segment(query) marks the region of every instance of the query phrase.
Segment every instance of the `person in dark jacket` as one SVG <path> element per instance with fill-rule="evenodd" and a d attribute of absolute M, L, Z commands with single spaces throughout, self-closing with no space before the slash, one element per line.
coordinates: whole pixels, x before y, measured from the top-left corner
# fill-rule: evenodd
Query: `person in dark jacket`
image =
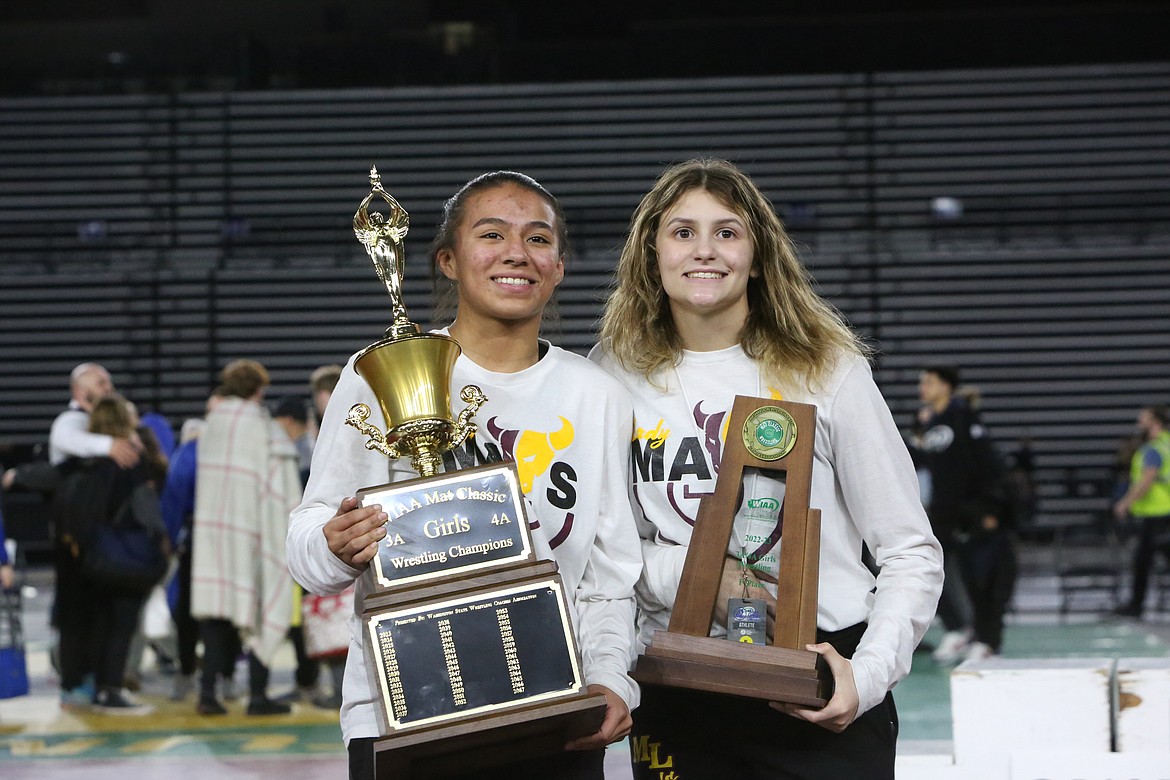
<path fill-rule="evenodd" d="M 109 457 L 69 458 L 59 466 L 61 480 L 54 497 L 58 538 L 58 554 L 64 559 L 57 574 L 69 578 L 67 583 L 58 582 L 58 615 L 63 691 L 75 690 L 86 672 L 93 672 L 96 688 L 92 703 L 98 710 L 114 714 L 148 714 L 152 709 L 134 701 L 122 687 L 127 658 L 142 606 L 150 587 L 113 582 L 89 573 L 87 557 L 95 556 L 95 535 L 99 527 L 132 524 L 145 528 L 160 547 L 160 560 L 165 562 L 167 549 L 157 493 L 153 487 L 149 471 L 143 461 L 126 470 Z M 134 423 L 126 400 L 113 394 L 97 402 L 90 414 L 89 431 L 134 440 Z"/>
<path fill-rule="evenodd" d="M 922 405 L 910 446 L 917 466 L 929 475 L 928 513 L 934 531 L 943 546 L 944 555 L 956 561 L 961 582 L 949 575 L 940 604 L 939 615 L 947 631 L 935 652 L 935 659 L 944 664 L 967 658 L 982 659 L 999 653 L 1002 641 L 1004 616 L 1015 583 L 1016 559 L 1011 528 L 1011 506 L 1007 499 L 1005 475 L 998 456 L 978 415 L 978 396 L 965 397 L 957 391 L 960 371 L 954 366 L 935 365 L 926 367 L 920 375 L 919 390 Z M 963 621 L 963 590 L 970 601 L 972 621 Z M 948 565 L 948 575 L 955 571 Z"/>

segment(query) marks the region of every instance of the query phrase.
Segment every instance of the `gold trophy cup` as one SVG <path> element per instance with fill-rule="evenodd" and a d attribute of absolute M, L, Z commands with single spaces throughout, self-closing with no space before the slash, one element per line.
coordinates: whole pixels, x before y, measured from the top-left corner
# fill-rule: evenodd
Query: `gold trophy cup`
<path fill-rule="evenodd" d="M 354 232 L 370 257 L 391 298 L 393 321 L 384 339 L 368 346 L 355 359 L 354 368 L 373 390 L 386 421 L 386 433 L 368 421 L 372 410 L 365 404 L 356 404 L 350 409 L 346 422 L 368 436 L 367 449 L 376 450 L 392 459 L 410 455 L 412 467 L 423 477 L 437 475 L 443 453 L 461 444 L 476 429 L 472 417 L 487 399 L 476 385 L 465 386 L 459 396 L 469 404 L 454 419 L 451 415 L 450 390 L 453 369 L 461 350 L 457 342 L 448 336 L 421 332 L 417 325 L 409 320 L 402 300 L 403 240 L 409 228 L 409 214 L 383 187 L 375 166 L 370 168 L 371 189 L 353 217 Z M 375 198 L 381 198 L 389 209 L 389 218 L 368 209 Z"/>

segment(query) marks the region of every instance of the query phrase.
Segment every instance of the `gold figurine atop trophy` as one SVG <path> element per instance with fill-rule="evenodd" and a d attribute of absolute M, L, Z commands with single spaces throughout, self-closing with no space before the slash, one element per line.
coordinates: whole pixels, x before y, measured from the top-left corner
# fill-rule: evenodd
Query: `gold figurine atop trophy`
<path fill-rule="evenodd" d="M 393 323 L 387 331 L 387 336 L 395 335 L 402 336 L 420 332 L 418 326 L 409 321 L 402 299 L 402 282 L 404 270 L 404 239 L 409 229 L 409 214 L 383 187 L 376 166 L 371 166 L 369 177 L 371 190 L 359 206 L 353 218 L 353 230 L 373 262 L 379 278 L 386 287 L 391 299 Z M 388 218 L 378 211 L 370 212 L 368 207 L 376 196 L 381 198 L 389 208 Z"/>
<path fill-rule="evenodd" d="M 461 444 L 477 428 L 471 419 L 487 399 L 476 385 L 465 386 L 459 395 L 468 405 L 455 418 L 451 418 L 450 385 L 455 362 L 462 349 L 450 336 L 423 332 L 409 319 L 401 297 L 405 259 L 403 242 L 409 228 L 409 214 L 383 187 L 376 167 L 370 167 L 370 189 L 353 218 L 354 232 L 372 261 L 391 299 L 392 321 L 384 339 L 365 348 L 354 360 L 355 369 L 374 391 L 387 424 L 385 433 L 368 421 L 372 410 L 365 404 L 354 404 L 345 421 L 369 437 L 365 447 L 395 459 L 410 454 L 412 467 L 424 478 L 438 473 L 443 453 Z M 369 208 L 377 197 L 390 209 L 388 217 Z"/>

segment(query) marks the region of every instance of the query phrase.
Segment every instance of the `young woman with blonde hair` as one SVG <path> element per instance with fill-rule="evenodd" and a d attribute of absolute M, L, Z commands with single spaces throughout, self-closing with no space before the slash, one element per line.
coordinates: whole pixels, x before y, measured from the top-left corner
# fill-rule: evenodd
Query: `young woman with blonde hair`
<path fill-rule="evenodd" d="M 640 644 L 648 644 L 655 630 L 667 628 L 701 495 L 714 491 L 727 419 L 736 394 L 812 403 L 818 407 L 811 505 L 823 511 L 817 644 L 808 646 L 828 661 L 836 691 L 823 709 L 646 685 L 631 735 L 635 778 L 654 778 L 665 764 L 686 778 L 738 776 L 892 778 L 898 720 L 889 690 L 908 672 L 913 651 L 933 616 L 941 585 L 941 553 L 918 499 L 915 472 L 888 409 L 872 378 L 865 347 L 833 308 L 820 298 L 772 206 L 749 178 L 725 160 L 694 160 L 668 168 L 635 211 L 602 324 L 602 341 L 591 356 L 629 388 L 636 399 L 631 484 L 645 564 L 638 586 Z M 751 596 L 765 599 L 773 612 L 781 527 L 778 512 L 747 506 L 754 496 L 783 496 L 783 484 L 761 472 L 745 475 L 745 494 L 723 567 L 713 635 L 723 635 L 727 601 L 744 593 L 740 560 L 746 560 Z M 639 747 L 657 743 L 656 756 Z"/>

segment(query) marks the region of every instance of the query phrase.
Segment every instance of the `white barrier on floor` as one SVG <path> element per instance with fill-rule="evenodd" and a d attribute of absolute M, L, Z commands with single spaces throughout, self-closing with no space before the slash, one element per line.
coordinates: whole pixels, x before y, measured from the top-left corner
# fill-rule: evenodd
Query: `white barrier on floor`
<path fill-rule="evenodd" d="M 1012 755 L 1017 751 L 1073 751 L 1091 754 L 1108 754 L 1111 750 L 1112 734 L 1111 711 L 1113 658 L 1038 659 L 1010 659 L 994 658 L 981 661 L 966 661 L 951 674 L 954 757 L 955 766 L 976 770 L 984 780 L 1016 778 L 1012 770 Z"/>
<path fill-rule="evenodd" d="M 1116 669 L 1117 698 L 1116 721 L 1116 750 L 1123 753 L 1149 751 L 1165 753 L 1167 759 L 1165 765 L 1170 775 L 1170 658 L 1143 658 L 1118 658 Z"/>
<path fill-rule="evenodd" d="M 961 664 L 951 674 L 953 734 L 953 756 L 933 755 L 899 757 L 899 780 L 1165 780 L 1170 780 L 1170 658 L 995 659 Z"/>
<path fill-rule="evenodd" d="M 1010 780 L 1170 780 L 1170 754 L 1145 752 L 1125 753 L 1105 753 L 1061 750 L 1063 751 L 1017 751 L 1013 754 Z"/>
<path fill-rule="evenodd" d="M 991 771 L 985 766 L 968 766 L 952 763 L 951 757 L 934 754 L 920 755 L 899 753 L 896 765 L 896 780 L 1170 780 L 1170 765 L 1167 754 L 1146 752 L 1122 753 L 1070 751 L 1064 749 L 1044 751 L 1016 750 L 1010 756 L 1011 767 L 1000 772 Z"/>

